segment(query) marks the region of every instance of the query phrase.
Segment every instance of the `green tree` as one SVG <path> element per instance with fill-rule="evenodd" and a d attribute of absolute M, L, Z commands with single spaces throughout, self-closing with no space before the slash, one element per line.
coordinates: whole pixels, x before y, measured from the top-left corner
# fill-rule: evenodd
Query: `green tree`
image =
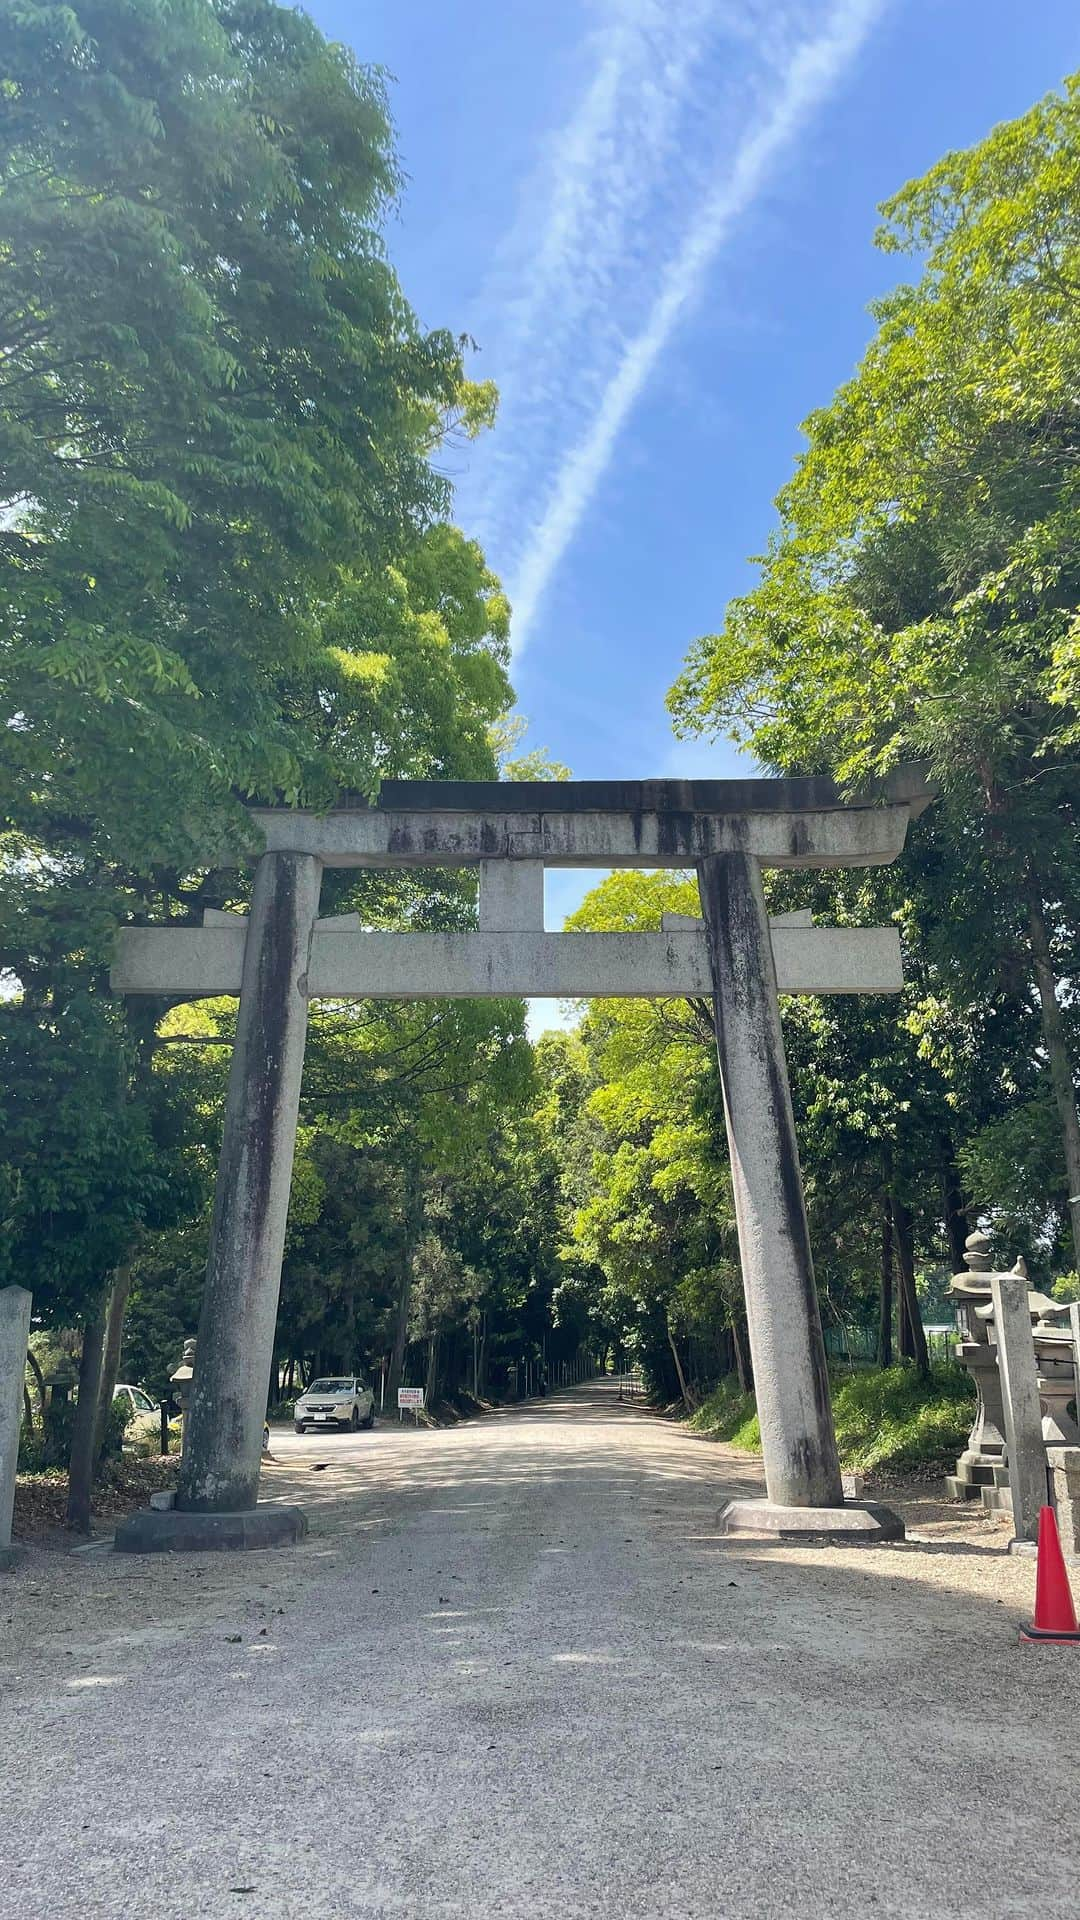
<path fill-rule="evenodd" d="M 568 1245 L 604 1278 L 607 1308 L 660 1391 L 694 1402 L 695 1378 L 723 1371 L 730 1353 L 746 1378 L 745 1319 L 710 1006 L 683 1002 L 591 1001 L 580 1029 L 584 1104 L 569 1115 L 571 1128 L 584 1134 L 578 1149 L 568 1157 L 565 1185 Z M 659 928 L 663 911 L 697 912 L 697 881 L 674 873 L 615 872 L 594 889 L 567 923 L 570 929 L 632 932 Z"/>
<path fill-rule="evenodd" d="M 460 346 L 445 332 L 422 334 L 385 259 L 378 229 L 399 182 L 381 81 L 295 11 L 260 0 L 144 5 L 141 0 L 81 0 L 72 8 L 28 1 L 0 16 L 0 70 L 6 99 L 0 163 L 0 250 L 6 289 L 0 325 L 0 499 L 3 503 L 0 684 L 6 724 L 0 795 L 24 829 L 68 843 L 73 816 L 83 822 L 81 842 L 139 864 L 202 853 L 244 793 L 325 796 L 336 773 L 319 700 L 348 697 L 352 666 L 322 634 L 320 607 L 342 571 L 395 559 L 449 499 L 427 456 L 450 420 L 476 424 L 489 398 L 463 381 Z"/>
<path fill-rule="evenodd" d="M 235 871 L 206 872 L 208 850 L 247 842 L 244 799 L 324 802 L 343 784 L 370 791 L 382 773 L 493 772 L 489 730 L 507 707 L 505 603 L 478 550 L 442 521 L 450 495 L 430 456 L 446 433 L 475 431 L 491 414 L 492 392 L 464 380 L 461 341 L 419 328 L 384 254 L 380 229 L 399 185 L 382 81 L 295 11 L 263 0 L 78 0 L 70 7 L 25 0 L 0 13 L 0 262 L 0 710 L 0 962 L 14 978 L 0 1038 L 15 1077 L 3 1079 L 0 1195 L 22 1274 L 37 1281 L 42 1309 L 89 1315 L 91 1367 L 110 1271 L 167 1219 L 155 1192 L 163 1183 L 152 1112 L 170 1083 L 153 1065 L 162 1006 L 123 1011 L 107 999 L 106 968 L 118 921 L 196 921 L 206 904 L 243 903 L 244 881 Z M 73 1127 L 44 1129 L 34 1111 L 71 1114 Z M 390 889 L 371 886 L 372 906 L 393 912 Z M 151 1243 L 141 1249 L 140 1297 L 153 1266 Z"/>
<path fill-rule="evenodd" d="M 809 447 L 779 500 L 780 522 L 754 591 L 729 606 L 722 631 L 699 641 L 670 699 L 680 731 L 731 730 L 774 770 L 832 771 L 850 786 L 905 759 L 926 759 L 941 796 L 915 834 L 907 874 L 948 932 L 956 991 L 939 975 L 942 999 L 996 1002 L 1005 990 L 1023 1003 L 1016 1048 L 1017 1078 L 1026 1091 L 1039 1064 L 1057 1114 L 1060 1145 L 1042 1199 L 1069 1198 L 1074 1249 L 1080 1255 L 1080 1130 L 1076 1102 L 1076 956 L 1080 917 L 1080 856 L 1075 802 L 1080 734 L 1077 399 L 1080 364 L 1080 83 L 1076 80 L 966 153 L 953 154 L 886 204 L 880 245 L 920 257 L 922 275 L 876 304 L 877 333 L 856 375 L 805 426 Z"/>

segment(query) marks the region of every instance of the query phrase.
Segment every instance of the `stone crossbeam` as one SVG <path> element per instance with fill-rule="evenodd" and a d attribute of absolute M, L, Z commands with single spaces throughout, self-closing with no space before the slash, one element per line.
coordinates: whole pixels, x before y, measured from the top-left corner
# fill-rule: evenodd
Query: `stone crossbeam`
<path fill-rule="evenodd" d="M 710 965 L 704 930 L 693 926 L 661 932 L 547 933 L 533 930 L 430 933 L 360 932 L 353 916 L 344 916 L 340 931 L 323 919 L 313 934 L 305 987 L 309 998 L 407 999 L 504 997 L 557 998 L 667 998 L 712 996 Z M 239 917 L 231 923 L 191 929 L 124 929 L 119 936 L 110 985 L 120 993 L 202 997 L 239 994 L 244 963 L 246 922 Z M 894 993 L 903 986 L 897 930 L 777 926 L 771 935 L 778 990 L 787 994 Z"/>
<path fill-rule="evenodd" d="M 312 854 L 328 866 L 392 867 L 475 864 L 484 860 L 532 860 L 556 867 L 688 867 L 713 854 L 750 854 L 765 866 L 800 868 L 864 866 L 891 862 L 901 850 L 909 819 L 924 808 L 930 797 L 918 769 L 902 769 L 864 801 L 845 799 L 831 780 L 820 778 L 774 780 L 484 783 L 385 781 L 374 804 L 346 795 L 326 813 L 284 808 L 253 808 L 250 817 L 265 850 Z"/>
<path fill-rule="evenodd" d="M 886 807 L 858 810 L 839 809 L 795 815 L 781 813 L 693 814 L 644 812 L 635 816 L 551 810 L 536 814 L 368 811 L 316 813 L 253 808 L 252 822 L 263 832 L 266 850 L 315 854 L 327 867 L 391 867 L 468 865 L 495 858 L 538 860 L 551 867 L 685 868 L 718 853 L 751 853 L 765 867 L 812 869 L 888 864 L 903 847 L 909 810 Z"/>

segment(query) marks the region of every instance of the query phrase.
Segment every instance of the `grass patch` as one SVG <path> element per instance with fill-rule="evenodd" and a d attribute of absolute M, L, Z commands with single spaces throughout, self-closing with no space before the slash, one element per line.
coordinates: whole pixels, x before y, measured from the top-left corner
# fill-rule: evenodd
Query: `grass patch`
<path fill-rule="evenodd" d="M 897 1366 L 888 1369 L 837 1373 L 832 1378 L 832 1400 L 840 1457 L 845 1468 L 865 1470 L 897 1469 L 945 1459 L 962 1449 L 974 1414 L 974 1387 L 964 1368 L 945 1363 L 933 1366 L 929 1380 L 921 1380 L 913 1368 Z M 760 1451 L 760 1433 L 753 1397 L 741 1394 L 733 1378 L 722 1381 L 687 1422 L 691 1430 L 746 1452 Z"/>
<path fill-rule="evenodd" d="M 760 1451 L 760 1432 L 754 1397 L 740 1392 L 734 1375 L 721 1381 L 699 1406 L 687 1423 L 692 1431 L 726 1443 L 741 1451 L 753 1453 Z"/>

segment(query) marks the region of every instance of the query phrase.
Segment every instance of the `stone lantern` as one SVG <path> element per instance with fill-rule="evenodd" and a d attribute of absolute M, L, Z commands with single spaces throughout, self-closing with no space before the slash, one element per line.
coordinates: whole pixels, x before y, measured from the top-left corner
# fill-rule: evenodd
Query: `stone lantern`
<path fill-rule="evenodd" d="M 196 1346 L 195 1337 L 185 1339 L 181 1360 L 178 1366 L 170 1376 L 170 1387 L 179 1404 L 181 1415 L 186 1415 L 193 1378 Z"/>
<path fill-rule="evenodd" d="M 949 1492 L 954 1499 L 980 1498 L 988 1511 L 1008 1511 L 1013 1504 L 1005 1432 L 1007 1427 L 999 1336 L 996 1326 L 987 1236 L 976 1231 L 966 1241 L 965 1260 L 971 1272 L 954 1277 L 948 1295 L 956 1304 L 961 1337 L 956 1355 L 975 1380 L 979 1404 L 967 1448 L 958 1460 L 956 1473 L 946 1479 Z M 1067 1410 L 1077 1391 L 1075 1360 L 1067 1307 L 1030 1288 L 1016 1303 L 1023 1319 L 1023 1302 L 1029 1319 L 1042 1442 L 1045 1448 L 1080 1448 L 1080 1428 Z M 1026 1267 L 1020 1258 L 1012 1271 L 1026 1285 Z"/>
<path fill-rule="evenodd" d="M 978 1230 L 966 1238 L 964 1259 L 969 1272 L 953 1275 L 947 1296 L 955 1305 L 959 1336 L 956 1357 L 971 1375 L 977 1391 L 977 1411 L 965 1451 L 958 1457 L 955 1474 L 947 1477 L 946 1485 L 952 1499 L 979 1499 L 983 1487 L 1007 1485 L 1005 1423 L 996 1347 L 991 1344 L 989 1319 L 992 1314 L 992 1292 L 988 1276 L 991 1265 L 989 1239 Z"/>
<path fill-rule="evenodd" d="M 71 1392 L 78 1382 L 78 1370 L 70 1356 L 64 1353 L 59 1355 L 55 1363 L 44 1376 L 44 1385 L 48 1393 L 50 1409 L 54 1407 L 58 1409 L 66 1403 Z"/>

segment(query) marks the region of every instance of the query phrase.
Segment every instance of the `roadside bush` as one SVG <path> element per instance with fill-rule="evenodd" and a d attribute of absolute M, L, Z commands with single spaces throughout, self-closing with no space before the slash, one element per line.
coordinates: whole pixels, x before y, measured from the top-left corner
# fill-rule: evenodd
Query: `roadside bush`
<path fill-rule="evenodd" d="M 688 1422 L 690 1430 L 731 1445 L 740 1451 L 755 1452 L 760 1450 L 760 1432 L 754 1397 L 739 1390 L 736 1378 L 732 1375 L 725 1378 L 702 1402 Z"/>
<path fill-rule="evenodd" d="M 850 1468 L 898 1468 L 947 1458 L 962 1449 L 973 1418 L 975 1389 L 968 1373 L 954 1362 L 934 1365 L 928 1380 L 920 1379 L 914 1368 L 901 1366 L 847 1375 L 833 1385 L 834 1415 L 842 1463 Z"/>
<path fill-rule="evenodd" d="M 974 1386 L 964 1369 L 950 1362 L 934 1366 L 928 1380 L 921 1379 L 914 1368 L 904 1366 L 839 1374 L 832 1378 L 833 1411 L 841 1462 L 848 1469 L 898 1469 L 949 1458 L 963 1448 L 973 1415 Z M 709 1395 L 688 1422 L 690 1429 L 745 1452 L 760 1451 L 760 1432 L 753 1397 L 741 1394 L 733 1377 L 728 1377 Z"/>
<path fill-rule="evenodd" d="M 112 1401 L 106 1416 L 101 1456 L 103 1460 L 117 1458 L 122 1454 L 126 1429 L 133 1416 L 133 1409 L 126 1395 Z"/>
<path fill-rule="evenodd" d="M 44 1429 L 28 1427 L 24 1421 L 20 1431 L 17 1471 L 21 1473 L 38 1473 L 67 1469 L 75 1412 L 75 1397 L 49 1406 Z M 102 1461 L 117 1459 L 122 1453 L 126 1427 L 132 1415 L 131 1403 L 125 1398 L 112 1401 L 106 1421 L 101 1455 Z"/>
<path fill-rule="evenodd" d="M 46 1411 L 44 1427 L 31 1429 L 24 1423 L 21 1429 L 16 1471 L 30 1473 L 47 1472 L 56 1469 L 66 1469 L 69 1457 L 74 1416 L 74 1401 L 68 1400 L 50 1402 Z"/>

